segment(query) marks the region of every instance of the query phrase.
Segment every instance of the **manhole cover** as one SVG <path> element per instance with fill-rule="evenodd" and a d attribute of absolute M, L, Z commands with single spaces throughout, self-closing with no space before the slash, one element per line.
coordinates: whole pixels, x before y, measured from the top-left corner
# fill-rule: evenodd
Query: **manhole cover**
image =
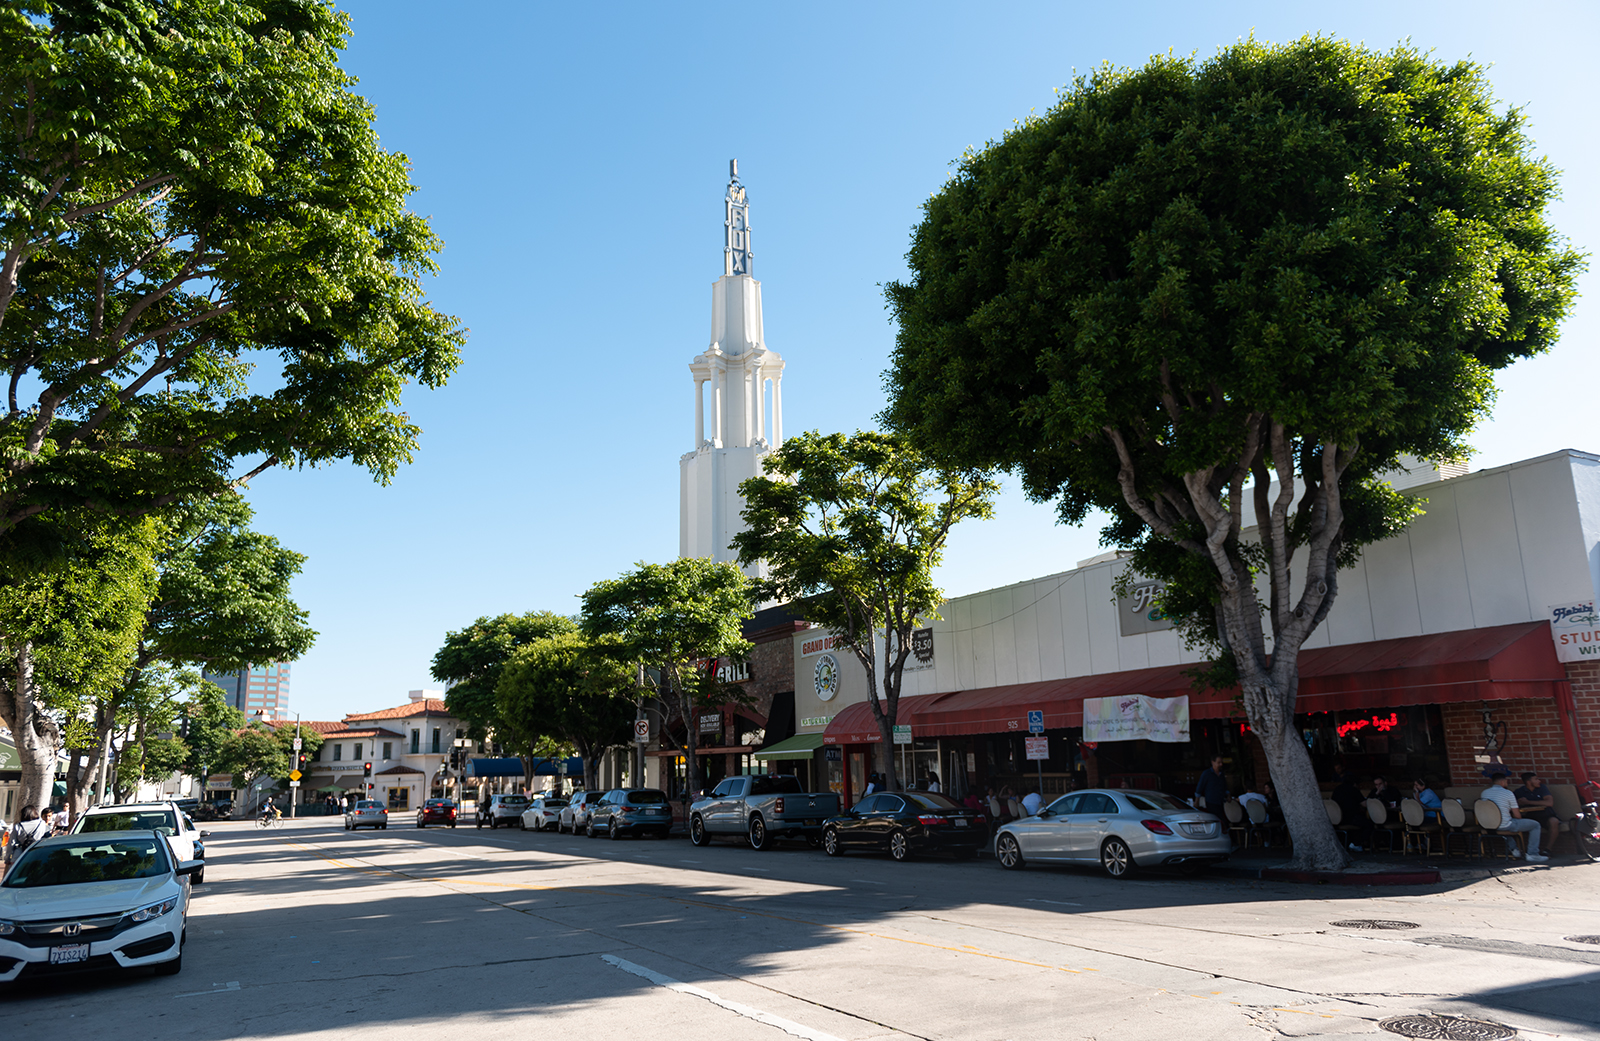
<path fill-rule="evenodd" d="M 1419 928 L 1417 923 L 1395 920 L 1369 919 L 1356 919 L 1331 922 L 1330 925 L 1339 928 L 1374 930 L 1401 930 Z"/>
<path fill-rule="evenodd" d="M 1515 1038 L 1517 1031 L 1501 1024 L 1485 1021 L 1445 1016 L 1413 1015 L 1392 1018 L 1379 1022 L 1380 1029 L 1406 1037 L 1447 1041 L 1492 1041 Z"/>
<path fill-rule="evenodd" d="M 1564 938 L 1570 942 L 1575 942 L 1587 944 L 1600 945 L 1600 935 L 1578 935 Z"/>

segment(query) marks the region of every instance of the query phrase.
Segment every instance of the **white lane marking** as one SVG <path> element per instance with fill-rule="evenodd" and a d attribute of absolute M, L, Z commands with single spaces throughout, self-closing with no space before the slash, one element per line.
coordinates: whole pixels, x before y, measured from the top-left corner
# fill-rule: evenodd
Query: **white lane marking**
<path fill-rule="evenodd" d="M 237 992 L 241 990 L 241 986 L 239 981 L 231 981 L 225 984 L 214 984 L 214 989 L 209 991 L 191 992 L 177 995 L 174 997 L 200 996 L 204 995 Z"/>
<path fill-rule="evenodd" d="M 867 884 L 882 886 L 888 884 L 887 883 L 875 880 L 856 879 L 852 879 L 849 881 Z"/>
<path fill-rule="evenodd" d="M 1069 901 L 1061 901 L 1038 898 L 1028 898 L 1029 902 L 1039 902 L 1064 906 L 1082 907 L 1085 906 L 1081 903 Z"/>
<path fill-rule="evenodd" d="M 744 1017 L 779 1029 L 791 1035 L 813 1041 L 841 1041 L 836 1037 L 746 1005 L 728 1000 L 703 989 L 689 985 L 613 955 L 601 955 L 602 960 L 624 971 L 647 980 L 659 986 L 687 995 L 701 998 Z"/>
<path fill-rule="evenodd" d="M 680 862 L 687 863 L 700 863 L 700 860 L 690 859 L 686 859 L 680 858 Z"/>

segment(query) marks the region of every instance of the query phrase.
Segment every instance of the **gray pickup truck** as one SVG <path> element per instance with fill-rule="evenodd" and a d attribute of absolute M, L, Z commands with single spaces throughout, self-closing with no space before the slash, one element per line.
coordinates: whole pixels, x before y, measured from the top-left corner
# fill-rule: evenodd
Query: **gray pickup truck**
<path fill-rule="evenodd" d="M 782 837 L 803 837 L 813 846 L 818 845 L 823 821 L 840 813 L 839 797 L 832 793 L 804 793 L 797 778 L 789 775 L 769 776 L 731 776 L 718 784 L 712 793 L 691 804 L 689 826 L 691 841 L 698 846 L 707 845 L 714 836 L 736 836 L 747 838 L 752 848 L 762 850 L 770 848 L 774 839 Z"/>

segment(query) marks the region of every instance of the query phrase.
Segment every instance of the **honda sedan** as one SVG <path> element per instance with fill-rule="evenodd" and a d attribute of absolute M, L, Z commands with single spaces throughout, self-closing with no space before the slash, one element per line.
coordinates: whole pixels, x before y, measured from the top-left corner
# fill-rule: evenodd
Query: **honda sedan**
<path fill-rule="evenodd" d="M 151 967 L 158 975 L 180 972 L 189 894 L 188 879 L 203 866 L 197 861 L 178 862 L 166 837 L 148 830 L 72 834 L 39 840 L 22 854 L 0 885 L 0 982 L 83 970 Z"/>
<path fill-rule="evenodd" d="M 906 791 L 867 795 L 845 814 L 825 820 L 822 830 L 822 847 L 829 856 L 838 856 L 853 849 L 887 852 L 898 862 L 917 852 L 947 852 L 966 857 L 975 856 L 987 846 L 987 817 L 982 813 L 964 806 L 943 794 L 923 791 Z"/>
<path fill-rule="evenodd" d="M 1056 800 L 1036 815 L 1002 825 L 996 840 L 996 856 L 1004 867 L 1017 870 L 1029 862 L 1098 863 L 1113 878 L 1125 877 L 1139 867 L 1166 866 L 1199 867 L 1226 859 L 1232 850 L 1231 840 L 1219 819 L 1158 791 L 1120 789 L 1075 791 Z"/>

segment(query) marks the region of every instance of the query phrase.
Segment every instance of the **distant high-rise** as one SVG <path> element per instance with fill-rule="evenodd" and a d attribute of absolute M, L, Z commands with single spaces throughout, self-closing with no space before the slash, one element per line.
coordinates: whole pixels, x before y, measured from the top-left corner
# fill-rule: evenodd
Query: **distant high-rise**
<path fill-rule="evenodd" d="M 213 672 L 207 669 L 203 674 L 205 679 L 215 684 L 223 690 L 229 704 L 252 718 L 258 714 L 267 719 L 284 718 L 288 713 L 287 706 L 290 682 L 290 663 L 270 663 L 235 672 Z"/>

